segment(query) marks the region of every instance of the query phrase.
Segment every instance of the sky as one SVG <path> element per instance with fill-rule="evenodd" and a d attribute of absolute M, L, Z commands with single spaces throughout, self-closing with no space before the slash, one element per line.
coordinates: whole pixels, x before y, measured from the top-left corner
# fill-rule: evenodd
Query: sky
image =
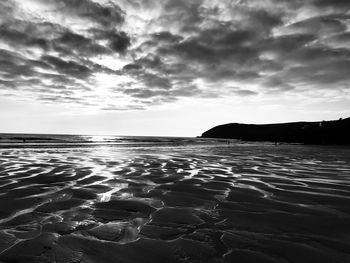
<path fill-rule="evenodd" d="M 269 123 L 305 120 L 315 121 L 350 117 L 350 0 L 344 0 L 98 0 L 0 0 L 0 132 L 134 135 L 197 136 L 216 125 L 233 122 L 246 123 Z"/>

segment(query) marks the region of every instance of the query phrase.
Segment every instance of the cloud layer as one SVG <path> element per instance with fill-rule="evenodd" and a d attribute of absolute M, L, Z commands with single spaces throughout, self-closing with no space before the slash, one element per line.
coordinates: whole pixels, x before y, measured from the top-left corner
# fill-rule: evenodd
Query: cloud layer
<path fill-rule="evenodd" d="M 25 99 L 61 103 L 70 103 L 107 110 L 140 109 L 187 98 L 248 97 L 286 93 L 311 95 L 317 92 L 328 94 L 348 94 L 350 84 L 350 1 L 340 0 L 285 1 L 281 0 L 225 0 L 215 1 L 193 0 L 168 0 L 164 1 L 146 0 L 99 1 L 87 0 L 32 0 L 24 1 L 2 0 L 0 4 L 0 94 Z"/>

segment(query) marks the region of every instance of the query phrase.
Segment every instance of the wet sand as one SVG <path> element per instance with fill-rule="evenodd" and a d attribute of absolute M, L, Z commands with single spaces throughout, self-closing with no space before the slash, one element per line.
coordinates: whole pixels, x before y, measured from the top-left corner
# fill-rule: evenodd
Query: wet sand
<path fill-rule="evenodd" d="M 276 146 L 270 145 L 203 145 L 199 146 L 151 147 L 138 147 L 50 148 L 0 149 L 0 262 L 109 262 L 259 262 L 294 263 L 311 262 L 350 262 L 350 150 L 345 148 L 287 145 Z"/>

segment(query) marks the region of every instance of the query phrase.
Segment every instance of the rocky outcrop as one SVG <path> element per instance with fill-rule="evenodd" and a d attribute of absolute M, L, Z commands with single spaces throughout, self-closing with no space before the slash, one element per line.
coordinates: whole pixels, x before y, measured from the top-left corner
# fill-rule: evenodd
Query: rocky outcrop
<path fill-rule="evenodd" d="M 259 125 L 255 124 L 249 124 L 231 123 L 217 126 L 203 133 L 201 137 L 206 138 L 216 138 L 237 139 L 247 141 L 261 141 L 282 142 L 293 143 L 316 144 L 338 144 L 336 145 L 350 144 L 350 118 L 342 119 L 330 121 L 310 122 L 299 122 L 270 124 L 263 124 Z"/>

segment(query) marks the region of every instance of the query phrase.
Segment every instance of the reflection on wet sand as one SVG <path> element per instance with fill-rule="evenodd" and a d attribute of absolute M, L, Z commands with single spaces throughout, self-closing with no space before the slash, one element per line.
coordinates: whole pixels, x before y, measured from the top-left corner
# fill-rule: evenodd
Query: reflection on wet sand
<path fill-rule="evenodd" d="M 350 150 L 343 148 L 311 147 L 301 146 L 232 145 L 228 146 L 135 147 L 125 148 L 110 147 L 59 149 L 52 148 L 38 149 L 0 149 L 0 262 L 195 262 L 350 262 Z"/>

